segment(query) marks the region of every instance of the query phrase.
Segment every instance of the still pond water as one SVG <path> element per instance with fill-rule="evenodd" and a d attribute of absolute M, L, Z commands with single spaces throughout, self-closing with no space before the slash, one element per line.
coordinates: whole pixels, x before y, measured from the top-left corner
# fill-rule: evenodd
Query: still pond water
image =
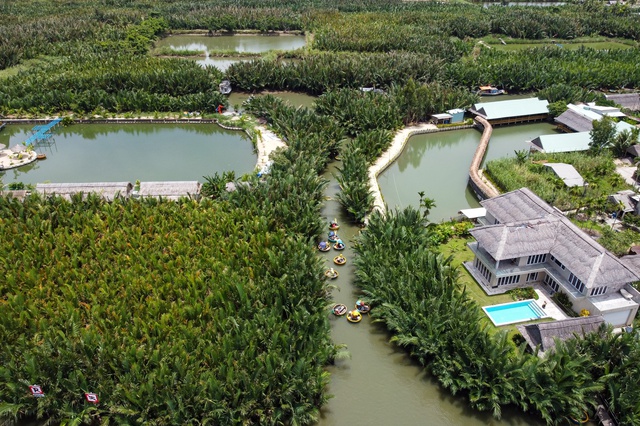
<path fill-rule="evenodd" d="M 138 179 L 144 181 L 196 180 L 203 182 L 203 177 L 233 169 L 239 175 L 252 171 L 257 159 L 252 143 L 244 133 L 224 130 L 215 124 L 80 124 L 65 128 L 59 127 L 53 130 L 54 142 L 47 146 L 39 146 L 35 151 L 47 154 L 47 159 L 0 173 L 3 183 L 20 182 L 33 184 L 46 182 L 61 183 L 119 181 L 134 182 Z M 26 139 L 33 125 L 8 125 L 0 134 L 0 144 L 11 146 L 21 143 Z"/>
<path fill-rule="evenodd" d="M 157 48 L 168 46 L 175 50 L 194 50 L 205 51 L 206 57 L 194 59 L 202 66 L 214 66 L 224 72 L 231 64 L 251 59 L 232 57 L 222 57 L 210 56 L 210 52 L 222 51 L 227 52 L 232 51 L 240 53 L 264 53 L 273 50 L 292 50 L 303 48 L 306 44 L 306 38 L 302 35 L 247 35 L 217 36 L 213 37 L 201 35 L 176 35 L 161 40 L 156 43 Z"/>
<path fill-rule="evenodd" d="M 467 186 L 468 178 L 468 170 L 482 133 L 474 128 L 465 130 L 449 131 L 414 136 L 410 138 L 404 150 L 398 159 L 379 175 L 378 180 L 383 197 L 389 208 L 403 208 L 410 205 L 417 208 L 419 204 L 418 191 L 424 191 L 426 196 L 435 200 L 437 206 L 432 209 L 429 218 L 434 222 L 451 219 L 461 209 L 479 207 L 479 203 Z M 503 157 L 514 157 L 514 150 L 530 149 L 526 141 L 541 135 L 556 133 L 554 125 L 549 123 L 535 123 L 495 128 L 485 156 L 484 162 Z"/>

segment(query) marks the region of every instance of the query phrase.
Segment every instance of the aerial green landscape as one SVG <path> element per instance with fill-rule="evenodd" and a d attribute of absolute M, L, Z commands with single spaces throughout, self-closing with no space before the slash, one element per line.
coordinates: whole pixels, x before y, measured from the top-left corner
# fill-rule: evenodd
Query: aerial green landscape
<path fill-rule="evenodd" d="M 602 324 L 597 331 L 555 340 L 553 351 L 531 350 L 515 326 L 492 323 L 480 307 L 537 297 L 533 285 L 491 296 L 462 263 L 473 263 L 474 220 L 459 217 L 458 210 L 481 206 L 468 187 L 470 156 L 481 157 L 485 184 L 503 196 L 526 187 L 616 258 L 640 243 L 640 219 L 622 203 L 610 204 L 609 195 L 639 188 L 615 172 L 623 164 L 640 170 L 640 159 L 627 153 L 638 140 L 639 111 L 621 107 L 606 96 L 640 91 L 640 10 L 635 5 L 595 0 L 527 6 L 488 3 L 385 0 L 240 0 L 233 2 L 218 0 L 4 0 L 0 6 L 0 144 L 27 146 L 0 152 L 0 183 L 0 425 L 340 425 L 360 421 L 372 424 L 505 425 L 597 424 L 601 410 L 621 425 L 640 425 L 640 340 L 633 317 L 624 324 Z M 578 103 L 618 109 L 618 116 L 593 123 L 588 150 L 569 152 L 529 152 L 520 137 L 504 135 L 500 153 L 474 152 L 491 127 L 466 116 L 457 124 L 437 122 L 437 114 L 482 105 L 481 86 L 500 88 L 505 99 L 545 99 L 549 109 L 531 131 L 557 135 L 554 119 Z M 66 197 L 44 194 L 36 186 L 66 182 L 130 181 L 131 197 L 80 193 Z M 145 181 L 194 180 L 202 181 L 199 197 L 138 197 Z M 335 216 L 345 246 L 346 265 L 317 250 Z M 545 169 L 552 161 L 573 166 L 588 182 L 573 188 Z M 351 307 L 357 298 L 370 306 L 359 325 L 334 314 L 337 302 Z M 553 291 L 548 297 L 568 319 L 589 317 L 590 312 Z M 22 142 L 53 118 L 60 119 L 52 142 L 34 147 Z M 185 149 L 180 138 L 231 139 L 238 151 L 211 151 L 195 142 Z M 427 176 L 420 161 L 437 156 L 450 175 Z M 446 153 L 462 134 L 474 145 L 466 158 Z M 266 39 L 260 50 L 223 44 L 241 36 Z M 419 134 L 443 152 L 421 151 L 410 141 Z M 371 184 L 372 169 L 382 160 L 381 190 Z M 423 174 L 410 184 L 397 182 L 401 173 L 418 170 Z M 34 150 L 47 154 L 47 161 L 20 164 Z M 188 164 L 188 155 L 211 158 L 211 167 Z M 446 197 L 469 199 L 443 213 Z M 270 136 L 282 143 L 265 154 L 261 147 Z M 245 164 L 216 160 L 242 154 Z M 528 119 L 496 129 L 529 127 Z M 223 80 L 231 83 L 232 95 L 222 94 Z M 451 189 L 454 172 L 464 188 Z M 73 172 L 74 162 L 87 164 L 85 171 Z M 111 148 L 116 159 L 99 162 Z M 618 121 L 633 129 L 614 132 Z M 403 388 L 416 397 L 403 402 Z M 276 42 L 301 47 L 273 48 Z M 530 322 L 547 325 L 550 316 Z M 452 141 L 437 142 L 446 133 Z"/>

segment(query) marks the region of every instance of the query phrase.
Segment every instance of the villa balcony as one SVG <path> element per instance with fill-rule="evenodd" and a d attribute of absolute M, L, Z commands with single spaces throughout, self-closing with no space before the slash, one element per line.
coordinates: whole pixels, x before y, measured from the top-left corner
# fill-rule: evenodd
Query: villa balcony
<path fill-rule="evenodd" d="M 585 297 L 585 295 L 581 293 L 570 284 L 567 279 L 563 278 L 555 263 L 548 262 L 530 265 L 517 266 L 504 260 L 498 262 L 498 268 L 495 267 L 496 261 L 486 251 L 479 247 L 477 242 L 468 243 L 469 249 L 480 259 L 494 276 L 498 279 L 502 277 L 514 275 L 527 275 L 530 273 L 540 272 L 545 273 L 555 280 L 560 285 L 560 290 L 570 295 L 573 300 Z M 500 294 L 514 288 L 522 287 L 526 284 L 521 282 L 517 284 L 507 285 L 496 287 L 491 287 L 487 281 L 474 266 L 472 262 L 468 262 L 464 265 L 470 273 L 481 285 L 489 295 Z M 543 281 L 539 279 L 534 282 Z"/>

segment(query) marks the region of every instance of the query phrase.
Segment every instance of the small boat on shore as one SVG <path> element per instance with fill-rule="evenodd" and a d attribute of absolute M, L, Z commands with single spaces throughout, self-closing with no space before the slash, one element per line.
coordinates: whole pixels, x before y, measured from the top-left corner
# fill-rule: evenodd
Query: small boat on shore
<path fill-rule="evenodd" d="M 232 89 L 231 82 L 228 80 L 223 80 L 219 85 L 219 92 L 224 95 L 227 95 L 231 93 Z"/>
<path fill-rule="evenodd" d="M 331 249 L 331 245 L 328 243 L 324 241 L 322 241 L 317 246 L 319 251 L 323 252 L 327 252 Z"/>
<path fill-rule="evenodd" d="M 339 274 L 334 268 L 330 268 L 329 270 L 325 271 L 325 276 L 328 278 L 333 280 L 334 279 L 338 278 Z"/>
<path fill-rule="evenodd" d="M 334 249 L 338 251 L 344 250 L 345 246 L 341 239 L 338 239 L 336 243 L 333 246 Z"/>
<path fill-rule="evenodd" d="M 359 311 L 355 310 L 351 311 L 347 314 L 347 319 L 349 322 L 356 323 L 360 322 L 362 319 L 362 315 Z"/>
<path fill-rule="evenodd" d="M 368 313 L 370 310 L 371 309 L 369 304 L 361 300 L 358 300 L 355 306 L 358 312 L 359 312 L 362 314 Z"/>
<path fill-rule="evenodd" d="M 336 219 L 334 219 L 331 223 L 330 221 L 329 228 L 331 230 L 338 230 L 340 228 L 339 224 L 338 224 Z"/>
<path fill-rule="evenodd" d="M 478 92 L 476 93 L 480 96 L 495 96 L 499 95 L 506 94 L 505 90 L 501 89 L 497 89 L 496 87 L 490 86 L 480 86 Z"/>
<path fill-rule="evenodd" d="M 342 316 L 346 314 L 347 312 L 347 306 L 343 304 L 337 304 L 333 306 L 332 310 L 335 316 Z"/>
<path fill-rule="evenodd" d="M 43 160 L 47 158 L 46 155 L 47 154 L 42 153 L 38 153 L 36 158 L 38 159 L 36 160 Z"/>
<path fill-rule="evenodd" d="M 342 254 L 341 254 L 333 258 L 334 263 L 341 266 L 342 265 L 346 264 L 347 260 Z"/>

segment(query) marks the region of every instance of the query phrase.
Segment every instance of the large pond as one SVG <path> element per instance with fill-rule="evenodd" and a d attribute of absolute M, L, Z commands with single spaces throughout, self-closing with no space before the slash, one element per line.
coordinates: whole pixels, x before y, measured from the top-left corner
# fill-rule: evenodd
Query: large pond
<path fill-rule="evenodd" d="M 449 131 L 419 135 L 411 137 L 399 158 L 378 176 L 378 180 L 384 200 L 389 208 L 401 208 L 411 205 L 418 208 L 419 202 L 418 192 L 424 191 L 426 196 L 435 200 L 437 206 L 432 209 L 429 217 L 431 221 L 438 222 L 455 216 L 460 209 L 478 207 L 479 203 L 467 186 L 468 180 L 468 170 L 482 133 L 474 128 L 465 130 Z M 485 161 L 504 157 L 515 156 L 514 150 L 530 149 L 526 141 L 541 135 L 556 133 L 555 126 L 547 122 L 494 128 L 492 137 L 485 155 Z"/>
<path fill-rule="evenodd" d="M 40 146 L 35 151 L 46 153 L 48 159 L 18 168 L 0 172 L 0 178 L 4 184 L 13 182 L 36 183 L 50 182 L 61 183 L 114 181 L 151 181 L 196 180 L 203 182 L 203 177 L 226 171 L 234 171 L 239 175 L 252 171 L 257 159 L 252 143 L 244 133 L 224 130 L 215 124 L 85 124 L 53 129 L 54 142 L 47 146 Z M 11 146 L 21 143 L 26 139 L 33 125 L 8 125 L 0 134 L 0 144 Z"/>

